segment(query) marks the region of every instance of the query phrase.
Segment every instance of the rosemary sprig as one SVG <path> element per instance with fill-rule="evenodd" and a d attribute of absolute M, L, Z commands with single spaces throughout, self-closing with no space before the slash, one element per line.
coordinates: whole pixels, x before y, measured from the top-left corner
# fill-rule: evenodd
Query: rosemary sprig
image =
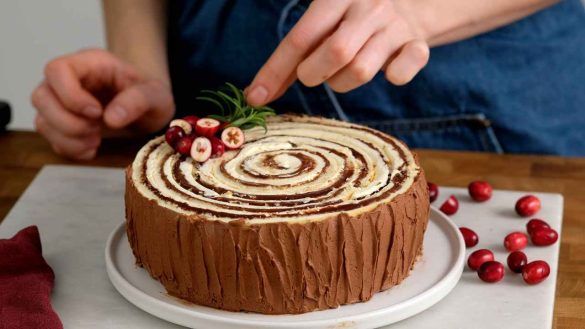
<path fill-rule="evenodd" d="M 246 102 L 243 92 L 232 84 L 226 82 L 226 85 L 221 89 L 217 91 L 206 90 L 202 90 L 202 96 L 197 97 L 198 100 L 210 102 L 220 109 L 221 114 L 214 114 L 207 116 L 223 122 L 227 122 L 229 126 L 239 127 L 244 130 L 259 126 L 263 127 L 266 132 L 267 128 L 266 123 L 266 118 L 270 116 L 275 115 L 275 111 L 271 107 L 265 106 L 253 107 Z"/>

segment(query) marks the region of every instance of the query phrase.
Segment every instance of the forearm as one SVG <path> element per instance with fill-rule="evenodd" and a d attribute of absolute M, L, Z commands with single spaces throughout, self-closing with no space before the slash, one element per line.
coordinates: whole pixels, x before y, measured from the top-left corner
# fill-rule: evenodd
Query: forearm
<path fill-rule="evenodd" d="M 558 2 L 558 0 L 493 0 L 489 1 L 483 0 L 395 0 L 398 10 L 418 29 L 417 33 L 432 46 L 438 46 L 462 40 L 497 28 L 506 25 L 536 12 Z"/>
<path fill-rule="evenodd" d="M 103 0 L 103 5 L 108 49 L 121 58 L 137 67 L 142 73 L 151 78 L 159 79 L 170 86 L 166 47 L 167 21 L 167 2 L 163 0 Z"/>

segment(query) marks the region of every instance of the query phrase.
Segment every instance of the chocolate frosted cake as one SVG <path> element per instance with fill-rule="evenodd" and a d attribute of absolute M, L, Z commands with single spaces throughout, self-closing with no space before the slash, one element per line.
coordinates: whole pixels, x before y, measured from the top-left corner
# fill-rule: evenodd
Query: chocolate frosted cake
<path fill-rule="evenodd" d="M 174 152 L 162 137 L 153 139 L 141 149 L 126 175 L 126 205 L 127 235 L 138 265 L 142 266 L 174 296 L 199 304 L 225 310 L 280 314 L 300 313 L 369 300 L 376 292 L 390 288 L 405 279 L 421 254 L 429 213 L 429 198 L 424 174 L 412 152 L 401 142 L 381 132 L 362 126 L 320 118 L 300 116 L 279 116 L 268 119 L 268 131 L 258 127 L 245 132 L 246 142 L 241 149 L 227 152 L 222 157 L 211 159 L 201 164 Z"/>

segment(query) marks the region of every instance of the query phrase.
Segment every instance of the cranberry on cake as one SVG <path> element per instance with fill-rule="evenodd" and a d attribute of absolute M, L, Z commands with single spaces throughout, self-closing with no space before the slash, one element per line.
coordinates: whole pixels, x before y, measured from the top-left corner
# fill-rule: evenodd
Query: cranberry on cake
<path fill-rule="evenodd" d="M 429 198 L 426 180 L 416 157 L 403 143 L 388 135 L 367 127 L 323 118 L 284 115 L 267 118 L 267 130 L 260 127 L 244 130 L 244 145 L 202 162 L 176 152 L 162 136 L 152 140 L 141 149 L 126 173 L 126 207 L 127 235 L 137 263 L 164 286 L 169 294 L 197 304 L 233 311 L 249 311 L 270 314 L 291 314 L 338 307 L 345 304 L 367 301 L 376 293 L 400 284 L 409 274 L 423 250 L 423 238 L 429 218 Z"/>

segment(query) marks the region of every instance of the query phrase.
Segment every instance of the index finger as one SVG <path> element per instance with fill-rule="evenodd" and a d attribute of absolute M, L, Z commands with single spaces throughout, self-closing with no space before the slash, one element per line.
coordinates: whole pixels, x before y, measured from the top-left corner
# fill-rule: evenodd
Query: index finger
<path fill-rule="evenodd" d="M 285 37 L 256 75 L 249 87 L 246 96 L 248 103 L 254 106 L 264 105 L 278 96 L 280 90 L 284 90 L 294 82 L 291 78 L 294 74 L 298 65 L 302 62 L 308 52 L 316 47 L 337 25 L 342 18 L 349 5 L 349 1 L 323 0 L 314 0 L 303 16 Z"/>

